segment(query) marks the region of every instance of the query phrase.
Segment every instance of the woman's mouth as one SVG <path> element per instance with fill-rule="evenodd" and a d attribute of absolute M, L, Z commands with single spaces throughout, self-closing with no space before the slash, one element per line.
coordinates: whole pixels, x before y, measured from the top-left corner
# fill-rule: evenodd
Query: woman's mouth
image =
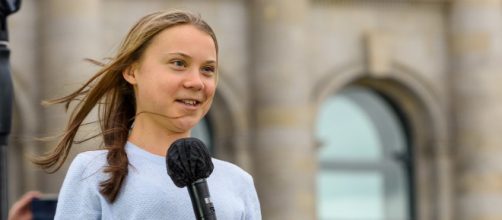
<path fill-rule="evenodd" d="M 191 99 L 179 99 L 177 100 L 176 101 L 176 102 L 186 105 L 190 106 L 195 107 L 199 105 L 200 105 L 201 102 L 197 100 Z"/>

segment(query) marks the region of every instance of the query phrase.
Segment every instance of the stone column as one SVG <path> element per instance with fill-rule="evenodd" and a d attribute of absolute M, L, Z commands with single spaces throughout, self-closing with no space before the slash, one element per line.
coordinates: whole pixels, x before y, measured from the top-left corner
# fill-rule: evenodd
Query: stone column
<path fill-rule="evenodd" d="M 40 72 L 43 76 L 41 82 L 43 84 L 42 93 L 42 98 L 49 99 L 60 97 L 65 95 L 74 90 L 84 83 L 95 71 L 96 67 L 84 61 L 84 58 L 99 58 L 100 46 L 99 44 L 102 37 L 99 32 L 100 21 L 99 17 L 99 0 L 45 0 L 40 4 L 41 16 L 40 28 L 41 34 L 41 38 L 39 43 L 41 54 L 40 67 Z M 47 107 L 44 112 L 44 117 L 41 121 L 41 126 L 44 135 L 57 135 L 61 134 L 66 125 L 69 114 L 65 113 L 64 109 L 62 105 Z M 67 166 L 64 166 L 61 171 L 55 174 L 47 175 L 41 174 L 39 186 L 41 191 L 54 193 L 59 191 L 60 186 L 65 175 Z M 55 142 L 49 142 L 44 150 L 54 146 Z M 67 164 L 73 159 L 69 158 Z"/>
<path fill-rule="evenodd" d="M 456 191 L 454 200 L 456 204 L 453 219 L 466 220 L 489 220 L 502 219 L 502 86 L 502 6 L 500 0 L 452 0 L 450 19 L 451 61 L 451 75 L 453 103 L 451 108 L 453 113 L 454 145 L 456 156 Z"/>
<path fill-rule="evenodd" d="M 289 219 L 294 220 L 315 219 L 315 176 L 316 166 L 312 135 L 313 133 L 312 110 L 309 100 L 309 79 L 307 50 L 306 33 L 306 17 L 309 7 L 307 0 L 300 0 L 293 3 L 286 0 L 253 0 L 251 9 L 252 31 L 253 35 L 251 39 L 252 56 L 250 80 L 252 83 L 250 92 L 253 110 L 252 125 L 254 133 L 254 138 L 250 148 L 252 152 L 254 164 L 254 177 L 261 203 L 263 219 L 276 220 Z"/>

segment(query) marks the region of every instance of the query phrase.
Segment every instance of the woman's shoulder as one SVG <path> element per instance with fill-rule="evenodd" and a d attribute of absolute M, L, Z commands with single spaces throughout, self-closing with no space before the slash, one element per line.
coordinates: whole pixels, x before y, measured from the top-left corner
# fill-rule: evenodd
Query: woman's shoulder
<path fill-rule="evenodd" d="M 213 158 L 212 160 L 214 167 L 214 172 L 225 175 L 227 177 L 234 179 L 241 179 L 247 182 L 253 182 L 253 178 L 252 177 L 248 172 L 236 165 L 232 163 L 225 161 Z"/>
<path fill-rule="evenodd" d="M 71 173 L 71 174 L 82 177 L 88 177 L 99 172 L 107 163 L 106 157 L 108 150 L 95 150 L 93 151 L 88 151 L 80 153 L 75 157 L 71 163 L 69 170 L 67 175 Z"/>
<path fill-rule="evenodd" d="M 108 150 L 95 150 L 91 151 L 88 151 L 79 153 L 74 159 L 72 163 L 72 164 L 76 163 L 77 164 L 86 164 L 86 165 L 103 163 L 106 162 L 106 158 Z"/>

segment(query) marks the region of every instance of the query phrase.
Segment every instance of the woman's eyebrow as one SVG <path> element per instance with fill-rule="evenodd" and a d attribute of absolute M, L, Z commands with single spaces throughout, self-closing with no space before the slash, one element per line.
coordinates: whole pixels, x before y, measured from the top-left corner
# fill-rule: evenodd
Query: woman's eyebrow
<path fill-rule="evenodd" d="M 172 55 L 177 55 L 181 56 L 185 58 L 192 58 L 190 56 L 181 52 L 171 52 L 167 54 Z"/>
<path fill-rule="evenodd" d="M 171 52 L 166 54 L 172 55 L 176 55 L 181 56 L 186 59 L 192 59 L 192 57 L 184 53 L 180 52 Z M 209 60 L 205 61 L 205 63 L 210 64 L 217 63 L 216 60 Z"/>

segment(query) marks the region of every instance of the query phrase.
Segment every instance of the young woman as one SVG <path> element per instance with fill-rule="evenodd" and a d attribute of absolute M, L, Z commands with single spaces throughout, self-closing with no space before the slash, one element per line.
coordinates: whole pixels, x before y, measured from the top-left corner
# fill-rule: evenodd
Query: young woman
<path fill-rule="evenodd" d="M 100 112 L 100 122 L 105 149 L 80 153 L 71 164 L 59 194 L 56 219 L 193 219 L 195 215 L 186 189 L 176 187 L 166 172 L 165 155 L 168 148 L 175 140 L 190 136 L 190 131 L 202 118 L 208 112 L 214 97 L 218 76 L 218 44 L 214 33 L 208 24 L 195 15 L 185 12 L 175 12 L 158 12 L 143 17 L 129 32 L 115 56 L 93 77 L 82 87 L 68 96 L 53 101 L 50 103 L 65 103 L 67 107 L 72 101 L 81 100 L 72 114 L 63 138 L 55 148 L 45 157 L 36 162 L 44 168 L 53 171 L 57 170 L 66 159 L 77 132 L 86 117 L 93 108 L 98 105 Z M 260 208 L 252 177 L 240 168 L 227 162 L 213 159 L 214 171 L 207 180 L 212 199 L 218 219 L 261 219 Z"/>

